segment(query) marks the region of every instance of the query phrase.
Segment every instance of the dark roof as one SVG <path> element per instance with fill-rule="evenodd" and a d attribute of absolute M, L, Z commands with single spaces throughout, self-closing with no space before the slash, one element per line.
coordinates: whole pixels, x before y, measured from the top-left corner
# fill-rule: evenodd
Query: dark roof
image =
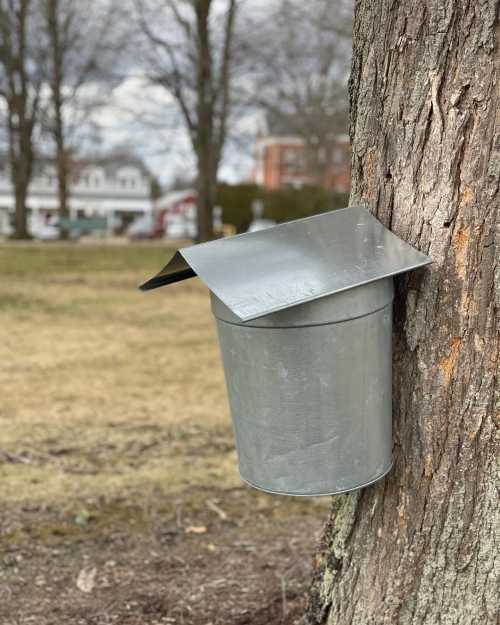
<path fill-rule="evenodd" d="M 106 173 L 111 176 L 115 175 L 118 170 L 124 167 L 129 166 L 137 168 L 142 172 L 144 176 L 151 176 L 151 173 L 143 161 L 138 156 L 122 152 L 117 152 L 104 155 L 100 155 L 93 157 L 88 157 L 80 159 L 76 158 L 72 161 L 73 171 L 77 171 L 89 166 L 99 166 L 105 169 Z"/>
<path fill-rule="evenodd" d="M 108 176 L 113 177 L 120 168 L 127 166 L 135 167 L 140 170 L 144 176 L 151 178 L 152 174 L 146 165 L 138 156 L 124 152 L 113 152 L 106 155 L 99 155 L 80 158 L 70 158 L 70 167 L 71 173 L 77 173 L 89 166 L 99 166 L 104 168 Z M 35 159 L 34 168 L 34 174 L 42 173 L 45 167 L 49 166 L 56 167 L 56 159 L 51 156 L 38 155 Z M 8 154 L 4 151 L 0 151 L 0 170 L 5 169 L 9 164 Z"/>

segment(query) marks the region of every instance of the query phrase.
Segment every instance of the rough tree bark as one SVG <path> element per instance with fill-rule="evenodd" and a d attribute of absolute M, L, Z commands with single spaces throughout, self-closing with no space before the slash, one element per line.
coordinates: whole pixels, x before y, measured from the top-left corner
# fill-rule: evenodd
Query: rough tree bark
<path fill-rule="evenodd" d="M 355 15 L 353 62 L 350 86 L 353 153 L 351 205 L 363 204 L 398 235 L 433 258 L 431 267 L 397 279 L 394 333 L 394 468 L 387 478 L 370 488 L 335 499 L 318 554 L 306 619 L 308 623 L 339 625 L 484 625 L 497 623 L 500 533 L 496 481 L 499 445 L 494 419 L 498 412 L 496 385 L 498 373 L 498 284 L 495 230 L 498 225 L 500 142 L 498 117 L 500 56 L 497 0 L 405 0 L 357 0 Z"/>

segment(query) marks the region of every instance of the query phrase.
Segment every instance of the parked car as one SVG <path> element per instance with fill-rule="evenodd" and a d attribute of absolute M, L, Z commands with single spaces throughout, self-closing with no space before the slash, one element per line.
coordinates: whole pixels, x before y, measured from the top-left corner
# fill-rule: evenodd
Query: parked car
<path fill-rule="evenodd" d="M 272 227 L 277 224 L 274 220 L 263 218 L 264 211 L 264 205 L 263 201 L 259 199 L 252 200 L 252 211 L 253 217 L 252 221 L 249 226 L 247 232 L 254 232 L 266 229 Z"/>
<path fill-rule="evenodd" d="M 0 226 L 0 236 L 9 237 L 13 235 L 14 233 L 14 229 L 6 219 Z"/>
<path fill-rule="evenodd" d="M 152 234 L 154 223 L 150 215 L 144 215 L 140 217 L 136 217 L 132 223 L 128 226 L 127 230 L 127 234 L 128 238 L 134 240 L 145 239 L 149 239 L 153 238 Z"/>
<path fill-rule="evenodd" d="M 158 238 L 163 236 L 163 228 L 158 229 L 156 221 L 151 215 L 145 215 L 137 218 L 129 225 L 126 231 L 128 238 L 132 240 L 144 240 Z"/>
<path fill-rule="evenodd" d="M 255 219 L 251 222 L 247 232 L 254 232 L 262 230 L 267 229 L 276 225 L 276 221 L 269 219 L 259 218 Z"/>
<path fill-rule="evenodd" d="M 44 241 L 56 240 L 60 238 L 60 233 L 59 220 L 56 216 L 48 219 L 37 218 L 35 219 L 30 219 L 29 224 L 29 231 L 34 238 Z"/>

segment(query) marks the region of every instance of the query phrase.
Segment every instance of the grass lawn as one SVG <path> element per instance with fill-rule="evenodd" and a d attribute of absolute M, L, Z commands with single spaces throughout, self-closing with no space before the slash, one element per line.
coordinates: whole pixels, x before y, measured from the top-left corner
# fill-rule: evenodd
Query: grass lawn
<path fill-rule="evenodd" d="M 0 465 L 1 493 L 3 500 L 50 500 L 64 506 L 72 505 L 72 496 L 111 496 L 130 488 L 142 495 L 168 486 L 169 492 L 218 477 L 221 486 L 236 483 L 235 465 L 222 375 L 206 289 L 195 280 L 165 290 L 144 294 L 135 287 L 164 264 L 172 252 L 163 246 L 40 246 L 6 247 L 0 250 L 0 386 L 4 391 L 0 412 L 2 451 L 18 461 Z M 223 439 L 222 451 L 214 440 Z M 203 453 L 191 454 L 193 449 L 203 449 Z"/>
<path fill-rule="evenodd" d="M 264 610 L 261 617 L 244 623 L 292 623 L 293 597 L 288 598 L 284 617 L 282 577 L 294 562 L 307 562 L 328 503 L 267 496 L 242 485 L 239 479 L 222 372 L 207 291 L 197 279 L 146 294 L 135 287 L 164 265 L 173 251 L 161 244 L 113 245 L 67 244 L 6 244 L 0 247 L 0 623 L 70 623 L 240 623 L 230 610 Z M 199 588 L 216 579 L 228 579 L 244 566 L 250 576 L 247 605 L 222 581 L 214 592 L 207 587 L 203 611 L 185 591 L 177 593 L 180 579 Z M 84 567 L 95 568 L 96 589 L 86 594 L 75 581 Z M 287 575 L 289 588 L 307 576 L 300 567 Z M 200 550 L 213 562 L 205 572 L 198 561 Z M 108 609 L 110 599 L 123 596 L 116 606 Z M 184 573 L 178 573 L 179 559 L 187 565 Z M 51 612 L 55 605 L 61 612 L 56 619 Z M 265 562 L 266 571 L 252 574 Z M 133 595 L 136 607 L 127 607 Z M 300 605 L 300 591 L 294 595 Z"/>

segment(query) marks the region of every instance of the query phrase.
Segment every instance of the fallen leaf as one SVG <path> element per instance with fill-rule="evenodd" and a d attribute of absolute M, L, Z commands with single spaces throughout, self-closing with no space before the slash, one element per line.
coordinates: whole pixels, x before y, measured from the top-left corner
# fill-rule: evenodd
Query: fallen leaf
<path fill-rule="evenodd" d="M 95 584 L 95 580 L 97 572 L 97 568 L 93 567 L 92 569 L 82 569 L 79 574 L 77 579 L 76 584 L 79 590 L 85 593 L 91 593 L 94 588 Z"/>
<path fill-rule="evenodd" d="M 82 510 L 79 514 L 77 514 L 75 518 L 75 522 L 77 525 L 84 526 L 88 525 L 89 523 L 92 519 L 93 518 L 91 513 L 86 510 Z"/>
<path fill-rule="evenodd" d="M 204 526 L 190 526 L 186 528 L 185 529 L 185 533 L 188 534 L 203 534 L 207 532 L 207 528 Z"/>

